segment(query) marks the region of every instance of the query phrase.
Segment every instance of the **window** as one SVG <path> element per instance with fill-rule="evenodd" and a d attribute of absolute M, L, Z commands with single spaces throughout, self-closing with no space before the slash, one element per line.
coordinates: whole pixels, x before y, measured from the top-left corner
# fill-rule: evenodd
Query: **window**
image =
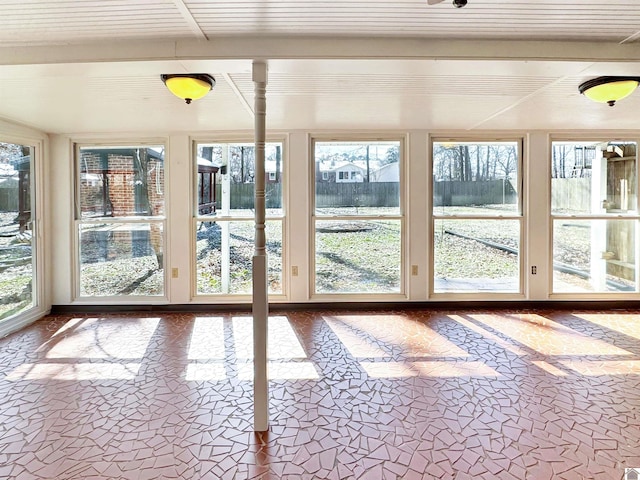
<path fill-rule="evenodd" d="M 637 238 L 638 225 L 637 184 L 637 143 L 630 141 L 553 141 L 552 146 L 552 158 L 551 181 L 553 234 L 553 293 L 606 292 L 637 292 L 638 251 Z"/>
<path fill-rule="evenodd" d="M 254 252 L 255 225 L 253 219 L 254 215 L 255 167 L 255 149 L 252 143 L 196 143 L 197 156 L 196 163 L 200 171 L 205 165 L 215 172 L 210 186 L 204 185 L 199 174 L 197 192 L 210 188 L 213 207 L 203 210 L 198 196 L 194 217 L 194 224 L 196 243 L 196 295 L 222 294 L 227 295 L 242 294 L 247 295 L 252 293 L 252 260 Z M 283 294 L 282 275 L 282 247 L 284 214 L 282 194 L 283 149 L 281 143 L 269 143 L 265 145 L 266 189 L 266 226 L 269 294 Z"/>
<path fill-rule="evenodd" d="M 325 181 L 329 179 L 329 175 L 328 172 L 324 171 L 326 172 L 322 172 L 322 180 L 326 180 Z"/>
<path fill-rule="evenodd" d="M 453 141 L 435 141 L 433 148 L 433 293 L 465 292 L 486 292 L 521 293 L 520 240 L 522 228 L 520 176 L 521 143 L 517 141 L 475 142 Z"/>
<path fill-rule="evenodd" d="M 135 145 L 119 147 L 80 146 L 77 150 L 76 223 L 78 244 L 79 272 L 78 292 L 81 297 L 124 296 L 159 296 L 164 294 L 164 238 L 165 222 L 164 199 L 164 146 Z"/>
<path fill-rule="evenodd" d="M 34 202 L 33 195 L 33 147 L 17 144 L 0 142 L 0 266 L 0 320 L 16 315 L 34 306 L 35 267 L 35 235 L 33 235 Z"/>
<path fill-rule="evenodd" d="M 365 294 L 382 293 L 402 293 L 402 239 L 403 221 L 400 191 L 400 141 L 314 141 L 314 158 L 316 175 L 314 196 L 315 260 L 314 291 L 318 294 L 359 293 Z M 320 173 L 341 162 L 352 164 L 367 172 L 362 182 L 321 182 Z M 349 180 L 350 171 L 338 172 L 338 179 Z"/>

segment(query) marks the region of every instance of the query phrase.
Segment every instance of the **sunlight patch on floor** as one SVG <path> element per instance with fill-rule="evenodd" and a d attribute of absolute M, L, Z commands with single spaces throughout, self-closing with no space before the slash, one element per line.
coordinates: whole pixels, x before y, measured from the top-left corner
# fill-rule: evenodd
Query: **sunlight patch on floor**
<path fill-rule="evenodd" d="M 205 363 L 201 364 L 188 364 L 184 380 L 191 381 L 222 381 L 227 379 L 227 377 L 224 364 L 220 363 L 208 364 Z"/>
<path fill-rule="evenodd" d="M 523 356 L 527 355 L 527 352 L 519 347 L 501 338 L 493 333 L 488 331 L 483 328 L 459 315 L 448 315 L 448 317 L 472 331 L 480 334 L 506 350 L 519 356 Z"/>
<path fill-rule="evenodd" d="M 461 358 L 469 356 L 467 352 L 451 341 L 422 322 L 417 322 L 402 315 L 343 315 L 323 318 L 355 358 L 384 358 L 389 357 L 390 350 L 401 351 L 404 355 L 419 357 L 457 357 Z M 372 341 L 381 343 L 385 348 L 379 345 L 372 345 Z"/>
<path fill-rule="evenodd" d="M 188 356 L 188 360 L 225 360 L 225 343 L 224 320 L 222 317 L 196 317 L 194 323 L 189 345 Z"/>
<path fill-rule="evenodd" d="M 71 325 L 64 325 L 51 340 L 40 348 L 49 348 L 45 358 L 54 359 L 71 358 L 94 359 L 142 359 L 146 352 L 150 341 L 160 322 L 159 318 L 116 319 L 104 318 L 87 318 L 79 321 L 75 318 L 70 321 Z"/>
<path fill-rule="evenodd" d="M 140 368 L 140 364 L 136 363 L 118 364 L 120 363 L 44 363 L 42 364 L 24 364 L 19 366 L 7 375 L 7 379 L 11 381 L 24 380 L 45 380 L 47 379 L 69 381 L 94 380 L 134 380 Z"/>
<path fill-rule="evenodd" d="M 573 316 L 615 331 L 634 338 L 640 340 L 640 315 L 631 315 L 617 314 L 613 315 L 607 314 L 573 314 Z"/>
<path fill-rule="evenodd" d="M 469 318 L 476 320 L 530 348 L 544 355 L 616 355 L 625 356 L 634 354 L 597 338 L 593 338 L 540 315 L 532 314 L 520 314 L 515 319 L 513 315 L 469 314 Z"/>
<path fill-rule="evenodd" d="M 342 317 L 325 317 L 324 320 L 352 356 L 356 358 L 389 358 L 390 354 L 378 346 L 374 344 L 369 340 L 360 336 L 350 322 L 345 322 Z"/>
<path fill-rule="evenodd" d="M 293 359 L 297 358 L 301 359 L 308 358 L 302 346 L 287 317 L 283 316 L 270 316 L 268 319 L 268 358 L 273 360 L 278 359 Z M 233 317 L 232 320 L 235 354 L 237 359 L 253 359 L 253 317 Z"/>

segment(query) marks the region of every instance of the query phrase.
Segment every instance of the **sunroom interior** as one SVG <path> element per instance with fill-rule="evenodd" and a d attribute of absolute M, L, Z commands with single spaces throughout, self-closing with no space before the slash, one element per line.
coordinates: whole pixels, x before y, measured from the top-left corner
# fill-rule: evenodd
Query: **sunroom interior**
<path fill-rule="evenodd" d="M 151 1 L 143 2 L 22 2 L 7 8 L 0 37 L 0 106 L 2 250 L 0 334 L 6 334 L 56 308 L 247 305 L 251 302 L 251 258 L 253 246 L 254 187 L 256 175 L 264 175 L 267 194 L 266 219 L 269 301 L 275 304 L 480 301 L 512 302 L 609 301 L 639 301 L 637 162 L 639 94 L 633 94 L 611 106 L 591 101 L 578 91 L 582 82 L 604 76 L 640 77 L 640 7 L 631 1 L 585 1 L 577 5 L 491 0 L 474 0 L 460 10 L 445 2 L 325 2 L 321 8 L 314 3 L 245 2 L 235 7 L 197 1 Z M 255 172 L 253 72 L 257 63 L 267 65 L 265 172 Z M 161 74 L 206 72 L 216 81 L 207 96 L 187 104 L 166 90 Z"/>

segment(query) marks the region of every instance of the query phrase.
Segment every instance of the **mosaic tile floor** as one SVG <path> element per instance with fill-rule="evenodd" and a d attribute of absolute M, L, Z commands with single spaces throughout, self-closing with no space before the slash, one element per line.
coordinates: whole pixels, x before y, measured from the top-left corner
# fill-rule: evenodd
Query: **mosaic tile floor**
<path fill-rule="evenodd" d="M 192 314 L 77 316 L 48 317 L 0 341 L 0 479 L 536 479 L 622 479 L 625 467 L 640 467 L 640 312 L 607 312 L 427 311 L 273 313 L 270 322 L 271 429 L 267 434 L 252 433 L 252 373 L 251 320 L 248 316 Z"/>

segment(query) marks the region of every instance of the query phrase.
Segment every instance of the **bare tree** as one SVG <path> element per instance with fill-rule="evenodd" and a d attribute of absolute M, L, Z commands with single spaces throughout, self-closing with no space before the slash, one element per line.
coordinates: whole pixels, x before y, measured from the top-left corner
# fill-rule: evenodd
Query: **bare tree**
<path fill-rule="evenodd" d="M 280 182 L 280 178 L 281 158 L 281 146 L 277 144 L 275 154 L 275 160 L 276 164 L 275 169 L 275 180 L 278 184 Z"/>
<path fill-rule="evenodd" d="M 229 163 L 228 167 L 230 178 L 233 183 L 252 183 L 255 175 L 254 168 L 255 170 L 255 149 L 251 146 L 231 146 L 229 153 Z"/>
<path fill-rule="evenodd" d="M 503 178 L 510 178 L 512 174 L 516 172 L 517 166 L 517 149 L 515 145 L 502 145 L 497 149 L 496 164 L 500 167 Z"/>
<path fill-rule="evenodd" d="M 370 145 L 366 144 L 366 177 L 365 182 L 370 182 Z"/>
<path fill-rule="evenodd" d="M 571 153 L 572 153 L 570 145 L 560 144 L 554 144 L 552 151 L 552 178 L 567 178 L 567 166 Z"/>

